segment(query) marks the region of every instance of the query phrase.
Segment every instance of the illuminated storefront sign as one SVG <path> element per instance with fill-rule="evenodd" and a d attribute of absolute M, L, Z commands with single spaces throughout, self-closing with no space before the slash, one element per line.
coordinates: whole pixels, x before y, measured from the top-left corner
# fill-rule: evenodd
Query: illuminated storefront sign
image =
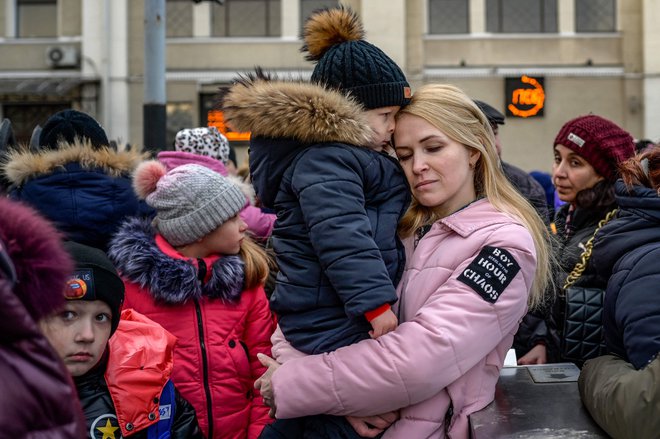
<path fill-rule="evenodd" d="M 207 125 L 217 127 L 219 131 L 225 135 L 229 141 L 250 141 L 250 132 L 236 132 L 231 130 L 226 124 L 224 120 L 223 112 L 218 110 L 212 110 L 207 112 Z"/>
<path fill-rule="evenodd" d="M 507 116 L 520 117 L 524 118 L 531 117 L 540 117 L 544 115 L 545 98 L 544 81 L 544 77 L 532 77 L 524 75 L 522 77 L 512 78 L 506 78 L 505 86 L 506 106 L 506 110 Z"/>

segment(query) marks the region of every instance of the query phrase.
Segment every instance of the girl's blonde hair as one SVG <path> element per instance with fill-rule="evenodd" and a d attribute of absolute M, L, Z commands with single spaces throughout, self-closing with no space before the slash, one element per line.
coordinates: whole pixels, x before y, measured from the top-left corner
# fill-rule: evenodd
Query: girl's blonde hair
<path fill-rule="evenodd" d="M 551 279 L 551 263 L 552 259 L 550 234 L 537 213 L 525 198 L 518 193 L 501 170 L 495 146 L 495 138 L 491 127 L 487 119 L 474 102 L 460 88 L 443 84 L 428 84 L 416 90 L 410 104 L 401 110 L 398 115 L 408 114 L 422 118 L 453 140 L 471 149 L 476 150 L 481 153 L 474 170 L 474 184 L 477 197 L 486 197 L 495 208 L 516 218 L 527 228 L 533 239 L 536 250 L 537 261 L 535 276 L 528 302 L 531 309 L 544 303 L 545 292 Z M 419 227 L 433 223 L 442 218 L 434 208 L 420 205 L 413 197 L 411 206 L 400 222 L 399 231 L 402 237 L 411 236 Z"/>
<path fill-rule="evenodd" d="M 260 245 L 256 243 L 250 238 L 246 236 L 242 241 L 239 255 L 244 262 L 245 286 L 246 289 L 251 289 L 264 284 L 269 274 L 269 270 L 276 265 L 273 260 Z"/>

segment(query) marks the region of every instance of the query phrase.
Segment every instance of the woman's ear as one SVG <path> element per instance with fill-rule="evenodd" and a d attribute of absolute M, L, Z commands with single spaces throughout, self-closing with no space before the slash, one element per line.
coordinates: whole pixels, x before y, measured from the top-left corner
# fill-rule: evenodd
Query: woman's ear
<path fill-rule="evenodd" d="M 481 152 L 475 149 L 470 148 L 469 151 L 469 165 L 472 170 L 476 167 L 476 164 L 481 156 Z"/>

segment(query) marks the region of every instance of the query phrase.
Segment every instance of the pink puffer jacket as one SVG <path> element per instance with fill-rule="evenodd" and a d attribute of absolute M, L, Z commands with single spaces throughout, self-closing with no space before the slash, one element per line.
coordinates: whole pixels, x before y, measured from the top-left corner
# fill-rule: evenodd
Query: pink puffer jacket
<path fill-rule="evenodd" d="M 328 354 L 300 357 L 282 338 L 274 337 L 273 354 L 285 362 L 272 376 L 278 418 L 290 418 L 323 413 L 337 415 L 372 415 L 401 409 L 401 418 L 386 431 L 384 438 L 468 438 L 468 416 L 493 401 L 495 387 L 507 350 L 511 347 L 516 330 L 527 309 L 527 299 L 535 274 L 536 254 L 531 235 L 519 222 L 498 211 L 486 200 L 480 200 L 434 224 L 414 250 L 411 239 L 406 240 L 407 258 L 406 270 L 398 289 L 400 299 L 397 305 L 400 324 L 396 330 L 375 340 L 366 340 Z M 445 423 L 450 405 L 453 411 L 449 423 Z"/>

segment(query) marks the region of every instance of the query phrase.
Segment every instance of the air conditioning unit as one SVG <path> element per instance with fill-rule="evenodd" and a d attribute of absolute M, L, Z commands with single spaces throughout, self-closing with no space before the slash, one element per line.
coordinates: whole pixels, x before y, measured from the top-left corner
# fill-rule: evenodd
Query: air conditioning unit
<path fill-rule="evenodd" d="M 46 62 L 50 67 L 55 68 L 78 67 L 80 59 L 77 47 L 73 46 L 51 46 L 46 48 Z"/>

